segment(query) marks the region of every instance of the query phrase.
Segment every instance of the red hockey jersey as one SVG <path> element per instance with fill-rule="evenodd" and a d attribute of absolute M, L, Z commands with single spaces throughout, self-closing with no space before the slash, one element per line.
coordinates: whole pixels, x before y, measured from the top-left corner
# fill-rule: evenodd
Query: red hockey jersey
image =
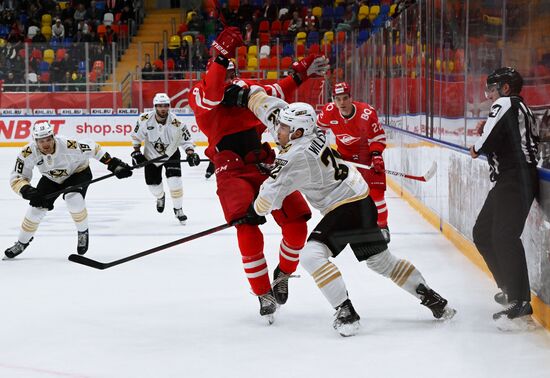
<path fill-rule="evenodd" d="M 324 130 L 331 129 L 335 136 L 338 150 L 344 160 L 354 161 L 363 164 L 371 165 L 371 152 L 376 151 L 382 153 L 386 146 L 386 137 L 383 129 L 379 123 L 376 111 L 368 104 L 354 101 L 353 104 L 355 111 L 354 115 L 348 119 L 342 116 L 339 110 L 334 103 L 328 103 L 323 109 L 318 117 L 317 123 L 320 128 Z"/>
<path fill-rule="evenodd" d="M 189 94 L 189 104 L 195 115 L 198 127 L 208 138 L 209 147 L 205 154 L 211 158 L 214 153 L 214 148 L 224 136 L 247 130 L 255 127 L 260 135 L 265 130 L 264 126 L 248 108 L 228 107 L 220 104 L 223 98 L 224 91 L 227 86 L 225 82 L 226 68 L 220 64 L 214 62 L 202 79 L 194 86 Z M 291 95 L 298 85 L 290 76 L 270 85 L 262 85 L 268 95 L 275 96 L 284 99 Z M 242 86 L 253 84 L 259 84 L 239 79 L 232 81 Z"/>

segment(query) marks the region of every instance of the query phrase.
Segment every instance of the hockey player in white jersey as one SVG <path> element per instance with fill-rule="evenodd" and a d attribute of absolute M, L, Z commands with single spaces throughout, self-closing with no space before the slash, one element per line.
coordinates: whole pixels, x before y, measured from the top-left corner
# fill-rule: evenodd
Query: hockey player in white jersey
<path fill-rule="evenodd" d="M 22 253 L 28 246 L 40 223 L 48 211 L 52 210 L 55 201 L 59 195 L 47 199 L 46 196 L 72 186 L 82 185 L 62 194 L 68 209 L 75 223 L 78 233 L 77 252 L 82 255 L 87 251 L 89 238 L 87 213 L 85 199 L 88 186 L 86 183 L 92 179 L 92 173 L 89 167 L 89 159 L 94 158 L 107 165 L 108 169 L 119 178 L 124 178 L 133 175 L 130 166 L 105 152 L 97 143 L 72 140 L 59 136 L 55 136 L 52 126 L 47 121 L 40 121 L 35 123 L 32 129 L 33 141 L 24 147 L 18 156 L 10 178 L 10 185 L 15 192 L 31 203 L 23 220 L 17 243 L 5 251 L 5 256 L 11 259 Z M 36 166 L 42 175 L 36 187 L 31 185 L 33 170 Z"/>
<path fill-rule="evenodd" d="M 196 166 L 200 164 L 200 159 L 194 150 L 194 144 L 190 133 L 186 127 L 170 109 L 170 99 L 166 93 L 157 93 L 153 100 L 154 110 L 140 115 L 135 128 L 131 135 L 134 150 L 131 154 L 134 164 L 141 164 L 147 161 L 164 155 L 168 146 L 175 143 L 182 147 L 187 155 L 186 160 L 190 166 Z M 181 224 L 185 224 L 187 219 L 182 209 L 183 186 L 181 176 L 180 152 L 178 148 L 175 153 L 168 158 L 169 162 L 145 165 L 145 180 L 150 191 L 156 199 L 156 208 L 159 213 L 164 212 L 165 202 L 165 194 L 162 182 L 162 167 L 164 167 L 168 185 L 173 204 L 174 214 Z M 144 146 L 144 153 L 140 152 L 142 142 Z"/>
<path fill-rule="evenodd" d="M 333 326 L 343 336 L 351 336 L 358 330 L 360 317 L 356 312 L 349 297 L 341 272 L 329 258 L 335 257 L 349 244 L 359 262 L 364 260 L 369 268 L 390 279 L 403 289 L 420 299 L 422 304 L 430 309 L 436 319 L 449 319 L 457 312 L 447 305 L 447 301 L 428 286 L 418 269 L 409 261 L 395 257 L 388 250 L 386 241 L 377 225 L 377 209 L 370 197 L 368 185 L 356 168 L 340 159 L 336 151 L 332 150 L 325 135 L 316 128 L 316 115 L 313 107 L 305 103 L 294 103 L 289 105 L 280 99 L 269 96 L 261 90 L 254 88 L 247 105 L 263 123 L 276 135 L 281 151 L 271 170 L 271 177 L 264 182 L 257 197 L 250 208 L 248 217 L 252 218 L 265 215 L 280 207 L 283 199 L 291 192 L 297 190 L 303 193 L 313 207 L 319 210 L 325 216 L 311 233 L 305 246 L 300 253 L 300 263 L 310 274 L 328 301 L 336 310 Z"/>

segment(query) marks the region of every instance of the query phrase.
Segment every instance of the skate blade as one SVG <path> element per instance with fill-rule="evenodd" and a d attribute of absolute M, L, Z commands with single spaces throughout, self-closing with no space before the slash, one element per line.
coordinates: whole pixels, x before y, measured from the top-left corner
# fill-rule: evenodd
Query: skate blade
<path fill-rule="evenodd" d="M 348 337 L 356 335 L 360 327 L 360 325 L 359 321 L 349 324 L 343 324 L 336 327 L 337 332 L 343 337 Z"/>
<path fill-rule="evenodd" d="M 498 330 L 505 332 L 525 332 L 534 330 L 538 327 L 530 315 L 529 315 L 514 319 L 510 319 L 504 316 L 496 320 L 495 321 Z"/>
<path fill-rule="evenodd" d="M 267 321 L 268 325 L 272 325 L 274 323 L 275 319 L 274 314 L 269 314 L 265 315 L 262 315 L 262 319 L 263 318 Z"/>
<path fill-rule="evenodd" d="M 444 312 L 441 318 L 440 318 L 436 320 L 442 321 L 446 321 L 451 319 L 456 315 L 457 311 L 457 310 L 448 306 L 447 306 L 444 308 Z"/>

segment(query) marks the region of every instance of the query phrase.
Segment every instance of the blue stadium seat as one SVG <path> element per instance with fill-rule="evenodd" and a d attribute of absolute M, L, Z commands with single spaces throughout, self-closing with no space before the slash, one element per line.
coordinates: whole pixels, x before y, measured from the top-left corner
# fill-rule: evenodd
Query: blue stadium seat
<path fill-rule="evenodd" d="M 336 23 L 342 22 L 344 18 L 345 12 L 345 10 L 343 6 L 339 6 L 334 9 L 334 19 Z"/>
<path fill-rule="evenodd" d="M 390 5 L 386 4 L 382 4 L 384 5 L 381 5 L 380 12 L 381 15 L 388 15 L 390 10 Z"/>
<path fill-rule="evenodd" d="M 369 39 L 370 35 L 369 31 L 367 30 L 361 30 L 358 35 L 357 42 L 359 45 L 365 42 Z"/>
<path fill-rule="evenodd" d="M 308 35 L 307 36 L 306 42 L 308 47 L 316 43 L 318 44 L 320 40 L 319 32 L 315 31 L 310 31 Z"/>
<path fill-rule="evenodd" d="M 334 15 L 334 8 L 331 6 L 325 6 L 323 9 L 322 18 L 325 19 L 333 19 Z"/>
<path fill-rule="evenodd" d="M 103 1 L 97 1 L 95 5 L 96 9 L 102 11 L 104 11 L 106 7 L 106 3 Z"/>
<path fill-rule="evenodd" d="M 78 72 L 84 74 L 85 74 L 86 70 L 86 65 L 85 61 L 80 61 L 78 64 Z"/>
<path fill-rule="evenodd" d="M 289 44 L 285 44 L 283 47 L 282 55 L 285 56 L 293 56 L 294 54 L 294 47 L 292 44 L 288 43 Z"/>
<path fill-rule="evenodd" d="M 40 73 L 45 72 L 49 70 L 49 63 L 45 61 L 41 61 L 39 65 L 39 71 Z"/>

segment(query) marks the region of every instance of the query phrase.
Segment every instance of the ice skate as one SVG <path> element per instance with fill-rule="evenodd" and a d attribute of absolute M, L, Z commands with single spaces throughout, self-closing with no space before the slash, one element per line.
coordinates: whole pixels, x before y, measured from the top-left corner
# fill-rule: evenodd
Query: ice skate
<path fill-rule="evenodd" d="M 174 213 L 180 224 L 185 225 L 187 220 L 187 216 L 184 214 L 182 209 L 181 208 L 179 209 L 174 209 Z"/>
<path fill-rule="evenodd" d="M 288 297 L 288 282 L 289 278 L 295 277 L 299 277 L 299 276 L 287 274 L 281 271 L 278 265 L 273 274 L 274 279 L 272 285 L 273 289 L 273 293 L 277 303 L 280 305 L 286 304 Z"/>
<path fill-rule="evenodd" d="M 350 300 L 348 299 L 336 308 L 335 319 L 333 323 L 334 330 L 335 328 L 341 336 L 346 337 L 352 336 L 356 334 L 360 327 L 360 317 L 355 310 Z"/>
<path fill-rule="evenodd" d="M 511 332 L 516 331 L 528 331 L 537 328 L 531 316 L 533 312 L 530 302 L 514 300 L 510 302 L 510 305 L 504 310 L 493 314 L 493 318 L 495 321 L 496 325 L 499 330 Z"/>
<path fill-rule="evenodd" d="M 272 289 L 268 293 L 259 296 L 260 308 L 260 315 L 267 320 L 269 324 L 273 324 L 274 320 L 274 314 L 277 309 L 277 303 L 273 294 Z"/>
<path fill-rule="evenodd" d="M 78 235 L 77 251 L 79 255 L 83 255 L 87 252 L 88 248 L 89 240 L 89 234 L 88 230 L 87 230 L 80 232 L 79 230 Z"/>
<path fill-rule="evenodd" d="M 165 205 L 165 194 L 162 194 L 164 195 L 160 198 L 157 198 L 156 203 L 156 208 L 159 213 L 161 213 L 164 211 Z"/>
<path fill-rule="evenodd" d="M 448 301 L 437 293 L 431 289 L 426 288 L 426 286 L 422 284 L 419 284 L 416 291 L 422 298 L 421 304 L 427 307 L 432 311 L 433 315 L 436 319 L 447 320 L 452 318 L 456 314 L 456 310 L 448 306 Z"/>
<path fill-rule="evenodd" d="M 11 247 L 5 250 L 5 255 L 4 259 L 11 259 L 17 256 L 23 252 L 28 246 L 33 239 L 32 236 L 28 243 L 22 243 L 18 241 Z"/>

